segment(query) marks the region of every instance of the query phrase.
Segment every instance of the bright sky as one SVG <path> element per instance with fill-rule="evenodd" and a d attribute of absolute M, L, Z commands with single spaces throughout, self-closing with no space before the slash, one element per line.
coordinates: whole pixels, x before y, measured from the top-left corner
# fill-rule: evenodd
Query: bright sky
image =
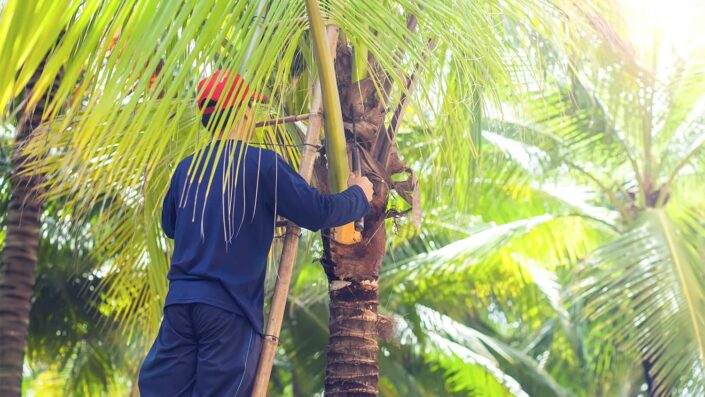
<path fill-rule="evenodd" d="M 673 56 L 672 51 L 685 58 L 698 45 L 702 46 L 705 42 L 705 0 L 619 0 L 624 6 L 627 31 L 632 42 L 636 44 L 642 56 L 642 60 L 649 60 L 656 39 L 660 39 L 661 56 Z"/>

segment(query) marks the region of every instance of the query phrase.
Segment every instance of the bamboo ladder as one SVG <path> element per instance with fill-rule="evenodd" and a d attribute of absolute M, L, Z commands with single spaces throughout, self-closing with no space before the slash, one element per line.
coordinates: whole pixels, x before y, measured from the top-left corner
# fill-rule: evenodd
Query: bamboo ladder
<path fill-rule="evenodd" d="M 266 394 L 278 342 L 292 274 L 293 267 L 296 256 L 301 228 L 293 223 L 289 222 L 286 229 L 278 271 L 278 275 L 267 324 L 255 382 L 251 397 L 264 397 Z M 315 80 L 313 91 L 313 99 L 299 173 L 309 183 L 317 153 L 316 148 L 319 144 L 323 117 L 323 96 L 320 77 Z M 331 55 L 331 60 L 334 60 L 339 30 L 336 25 L 329 25 L 326 29 L 327 45 Z"/>

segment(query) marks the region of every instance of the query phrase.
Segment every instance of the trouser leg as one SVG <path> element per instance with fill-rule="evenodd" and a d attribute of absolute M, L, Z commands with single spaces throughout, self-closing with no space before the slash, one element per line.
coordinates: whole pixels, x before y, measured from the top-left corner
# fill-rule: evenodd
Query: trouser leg
<path fill-rule="evenodd" d="M 262 338 L 252 327 L 246 318 L 217 307 L 204 304 L 197 304 L 191 314 L 198 338 L 198 345 L 196 379 L 192 396 L 206 397 L 204 396 L 250 397 L 262 345 Z"/>
<path fill-rule="evenodd" d="M 165 308 L 161 325 L 156 339 L 144 361 L 140 369 L 138 383 L 141 397 L 164 396 L 190 396 L 195 382 L 197 355 L 197 347 L 196 336 L 191 323 L 190 314 L 191 305 L 170 305 Z"/>

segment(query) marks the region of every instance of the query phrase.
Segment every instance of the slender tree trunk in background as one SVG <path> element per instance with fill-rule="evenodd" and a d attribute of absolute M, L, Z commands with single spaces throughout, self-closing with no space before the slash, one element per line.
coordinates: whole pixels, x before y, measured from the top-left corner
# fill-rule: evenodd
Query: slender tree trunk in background
<path fill-rule="evenodd" d="M 13 170 L 11 178 L 11 192 L 8 213 L 7 229 L 2 263 L 0 267 L 0 396 L 20 396 L 25 345 L 27 341 L 32 292 L 35 281 L 35 273 L 40 235 L 40 219 L 43 206 L 34 188 L 40 183 L 40 177 L 24 175 L 27 170 L 24 164 L 26 159 L 19 155 L 19 149 L 41 122 L 47 100 L 51 99 L 58 86 L 59 78 L 47 92 L 47 96 L 43 98 L 34 106 L 21 109 L 19 122 L 16 130 L 15 147 L 12 158 L 13 162 Z M 30 95 L 43 69 L 43 63 L 26 86 L 25 95 Z"/>

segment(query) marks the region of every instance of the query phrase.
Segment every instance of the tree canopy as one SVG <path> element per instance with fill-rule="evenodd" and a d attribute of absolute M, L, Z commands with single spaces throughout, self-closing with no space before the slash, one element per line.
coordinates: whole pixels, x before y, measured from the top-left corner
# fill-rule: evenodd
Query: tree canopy
<path fill-rule="evenodd" d="M 386 221 L 387 250 L 379 277 L 380 311 L 396 324 L 380 351 L 381 396 L 486 396 L 705 395 L 705 187 L 705 43 L 692 22 L 705 15 L 705 6 L 680 4 L 682 15 L 651 5 L 642 10 L 625 1 L 413 1 L 328 0 L 320 2 L 324 20 L 340 28 L 339 44 L 363 56 L 373 89 L 393 109 L 404 95 L 412 97 L 397 136 L 398 154 L 418 180 L 422 219 L 404 195 L 392 193 L 386 211 L 400 215 Z M 171 247 L 159 225 L 162 198 L 176 162 L 211 140 L 194 105 L 197 81 L 216 69 L 238 70 L 273 100 L 257 109 L 258 120 L 309 113 L 317 72 L 303 1 L 267 1 L 265 14 L 257 17 L 254 1 L 8 1 L 0 6 L 0 102 L 4 123 L 0 201 L 5 216 L 9 193 L 11 133 L 18 127 L 22 105 L 41 100 L 48 87 L 57 84 L 53 98 L 46 104 L 45 121 L 18 150 L 30 159 L 29 168 L 44 178 L 39 193 L 46 200 L 29 341 L 27 387 L 49 394 L 130 393 L 138 364 L 160 324 Z M 273 395 L 306 396 L 322 392 L 325 373 L 327 279 L 317 260 L 324 254 L 321 242 L 308 232 L 299 244 L 299 254 L 270 390 Z M 253 144 L 276 150 L 295 167 L 299 165 L 306 121 L 258 128 Z M 275 279 L 281 239 L 276 239 L 270 254 L 269 292 Z M 42 71 L 33 92 L 22 92 L 37 70 Z M 209 190 L 211 175 L 194 176 Z M 674 30 L 678 14 L 687 28 Z M 236 114 L 223 122 L 235 123 L 241 115 Z"/>

